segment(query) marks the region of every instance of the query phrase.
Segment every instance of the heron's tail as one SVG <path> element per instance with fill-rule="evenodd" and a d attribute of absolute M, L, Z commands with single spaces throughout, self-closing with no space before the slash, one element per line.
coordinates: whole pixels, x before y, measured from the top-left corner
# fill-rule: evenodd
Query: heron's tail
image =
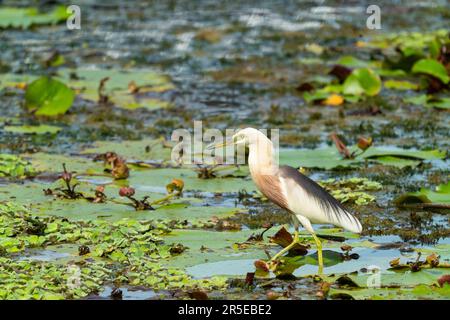
<path fill-rule="evenodd" d="M 345 210 L 345 214 L 343 214 L 339 215 L 339 220 L 334 222 L 336 225 L 341 227 L 351 232 L 356 233 L 361 233 L 362 231 L 362 226 L 359 220 L 351 213 Z M 340 210 L 344 211 L 344 208 Z"/>

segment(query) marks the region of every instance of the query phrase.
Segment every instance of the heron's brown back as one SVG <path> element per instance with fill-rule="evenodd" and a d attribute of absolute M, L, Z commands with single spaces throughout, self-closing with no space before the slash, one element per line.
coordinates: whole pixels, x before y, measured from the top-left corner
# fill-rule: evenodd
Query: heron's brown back
<path fill-rule="evenodd" d="M 287 210 L 289 210 L 288 204 L 287 200 L 284 195 L 281 188 L 281 184 L 278 176 L 274 175 L 266 175 L 256 172 L 251 175 L 258 189 L 270 200 L 279 206 Z"/>

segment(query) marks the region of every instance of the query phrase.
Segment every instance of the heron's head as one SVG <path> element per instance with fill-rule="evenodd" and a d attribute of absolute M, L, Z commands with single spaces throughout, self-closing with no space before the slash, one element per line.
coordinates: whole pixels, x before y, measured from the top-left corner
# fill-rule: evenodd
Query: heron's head
<path fill-rule="evenodd" d="M 248 128 L 242 129 L 240 130 L 232 136 L 232 143 L 233 143 L 237 145 L 245 145 L 249 146 L 254 145 L 260 142 L 268 140 L 268 138 L 260 131 L 256 129 L 252 128 Z"/>
<path fill-rule="evenodd" d="M 231 139 L 219 144 L 213 145 L 210 147 L 215 148 L 223 147 L 230 145 L 244 145 L 249 147 L 258 145 L 262 143 L 264 144 L 271 143 L 269 139 L 260 131 L 256 129 L 250 127 L 248 128 L 242 129 L 237 132 L 233 135 Z"/>

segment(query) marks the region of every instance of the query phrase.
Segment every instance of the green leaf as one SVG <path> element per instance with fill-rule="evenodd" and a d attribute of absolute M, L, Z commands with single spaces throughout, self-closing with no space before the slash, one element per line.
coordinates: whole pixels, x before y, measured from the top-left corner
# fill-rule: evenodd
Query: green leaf
<path fill-rule="evenodd" d="M 170 102 L 153 98 L 137 98 L 130 94 L 125 94 L 121 95 L 113 96 L 112 101 L 116 106 L 127 109 L 132 109 L 132 110 L 140 108 L 145 108 L 151 110 L 167 108 L 171 106 Z"/>
<path fill-rule="evenodd" d="M 378 94 L 380 92 L 382 85 L 381 81 L 379 77 L 373 70 L 366 68 L 362 68 L 360 69 L 355 69 L 345 81 L 343 85 L 343 93 L 351 95 L 360 95 L 365 94 L 369 96 L 373 96 Z"/>
<path fill-rule="evenodd" d="M 430 99 L 432 100 L 428 101 L 427 106 L 429 106 L 440 109 L 450 109 L 450 98 L 440 98 L 438 99 Z"/>
<path fill-rule="evenodd" d="M 3 130 L 9 132 L 17 133 L 30 134 L 54 134 L 58 133 L 61 129 L 61 127 L 54 126 L 48 125 L 39 125 L 35 126 L 29 125 L 24 125 L 22 126 L 5 126 Z"/>
<path fill-rule="evenodd" d="M 438 79 L 445 84 L 447 84 L 450 80 L 449 76 L 448 76 L 446 68 L 442 64 L 435 60 L 431 59 L 422 59 L 418 61 L 417 61 L 412 68 L 412 72 L 415 73 L 421 73 L 425 74 L 430 75 Z"/>
<path fill-rule="evenodd" d="M 105 78 L 109 78 L 104 85 L 104 93 L 115 103 L 121 108 L 123 103 L 125 108 L 134 108 L 129 106 L 130 102 L 130 95 L 128 87 L 130 83 L 134 82 L 139 89 L 139 93 L 153 92 L 154 93 L 163 92 L 175 88 L 169 77 L 159 74 L 153 70 L 145 69 L 114 70 L 94 69 L 64 69 L 60 71 L 60 78 L 69 84 L 73 88 L 80 89 L 82 97 L 89 100 L 98 101 L 98 89 L 100 81 Z M 76 79 L 73 79 L 73 74 L 76 74 Z"/>
<path fill-rule="evenodd" d="M 329 93 L 322 90 L 318 90 L 312 93 L 308 92 L 305 92 L 303 95 L 304 100 L 309 103 L 309 102 L 318 101 L 326 99 L 329 95 Z"/>
<path fill-rule="evenodd" d="M 419 86 L 416 84 L 408 81 L 392 80 L 388 80 L 384 82 L 384 86 L 388 89 L 403 90 L 414 90 L 418 89 Z"/>
<path fill-rule="evenodd" d="M 423 95 L 413 96 L 412 96 L 404 98 L 404 101 L 408 103 L 410 103 L 416 105 L 426 105 L 427 101 L 428 98 L 426 94 L 421 94 Z"/>
<path fill-rule="evenodd" d="M 20 178 L 29 177 L 35 175 L 35 171 L 30 163 L 24 160 L 17 156 L 8 154 L 0 154 L 0 177 L 6 177 Z"/>
<path fill-rule="evenodd" d="M 52 11 L 47 13 L 41 13 L 35 8 L 24 8 L 6 7 L 0 8 L 0 29 L 11 28 L 20 28 L 25 29 L 35 25 L 48 25 L 55 24 L 62 21 L 66 20 L 69 15 L 66 11 L 66 6 L 59 6 Z"/>
<path fill-rule="evenodd" d="M 333 169 L 344 168 L 355 168 L 361 166 L 365 161 L 369 161 L 382 164 L 399 167 L 414 166 L 418 165 L 423 160 L 428 160 L 441 159 L 445 158 L 445 152 L 437 150 L 424 151 L 416 150 L 407 150 L 396 148 L 371 147 L 363 154 L 352 159 L 344 159 L 338 152 L 335 147 L 327 147 L 329 148 L 312 149 L 282 149 L 280 152 L 280 163 L 290 165 L 296 167 L 301 166 L 307 168 Z M 357 150 L 354 148 L 350 148 L 350 152 Z"/>
<path fill-rule="evenodd" d="M 36 110 L 35 115 L 53 116 L 63 114 L 71 107 L 74 99 L 74 92 L 63 83 L 57 80 L 46 77 L 41 77 L 30 84 L 27 88 L 25 95 L 26 105 L 29 110 Z"/>
<path fill-rule="evenodd" d="M 368 67 L 370 63 L 359 59 L 352 56 L 342 56 L 337 62 L 338 65 L 340 65 L 352 68 L 364 68 Z"/>
<path fill-rule="evenodd" d="M 446 183 L 448 184 L 443 184 L 436 187 L 435 191 L 426 188 L 422 188 L 417 192 L 412 192 L 404 194 L 395 199 L 394 202 L 397 205 L 409 204 L 414 203 L 450 203 L 450 182 Z"/>

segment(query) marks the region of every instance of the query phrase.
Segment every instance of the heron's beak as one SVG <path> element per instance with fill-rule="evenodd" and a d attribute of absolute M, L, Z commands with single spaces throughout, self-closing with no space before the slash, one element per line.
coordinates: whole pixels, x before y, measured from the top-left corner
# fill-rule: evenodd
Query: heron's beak
<path fill-rule="evenodd" d="M 223 148 L 227 146 L 232 145 L 236 143 L 234 140 L 225 140 L 225 141 L 220 143 L 214 144 L 215 143 L 209 144 L 206 148 L 206 150 L 212 150 L 218 148 Z"/>

